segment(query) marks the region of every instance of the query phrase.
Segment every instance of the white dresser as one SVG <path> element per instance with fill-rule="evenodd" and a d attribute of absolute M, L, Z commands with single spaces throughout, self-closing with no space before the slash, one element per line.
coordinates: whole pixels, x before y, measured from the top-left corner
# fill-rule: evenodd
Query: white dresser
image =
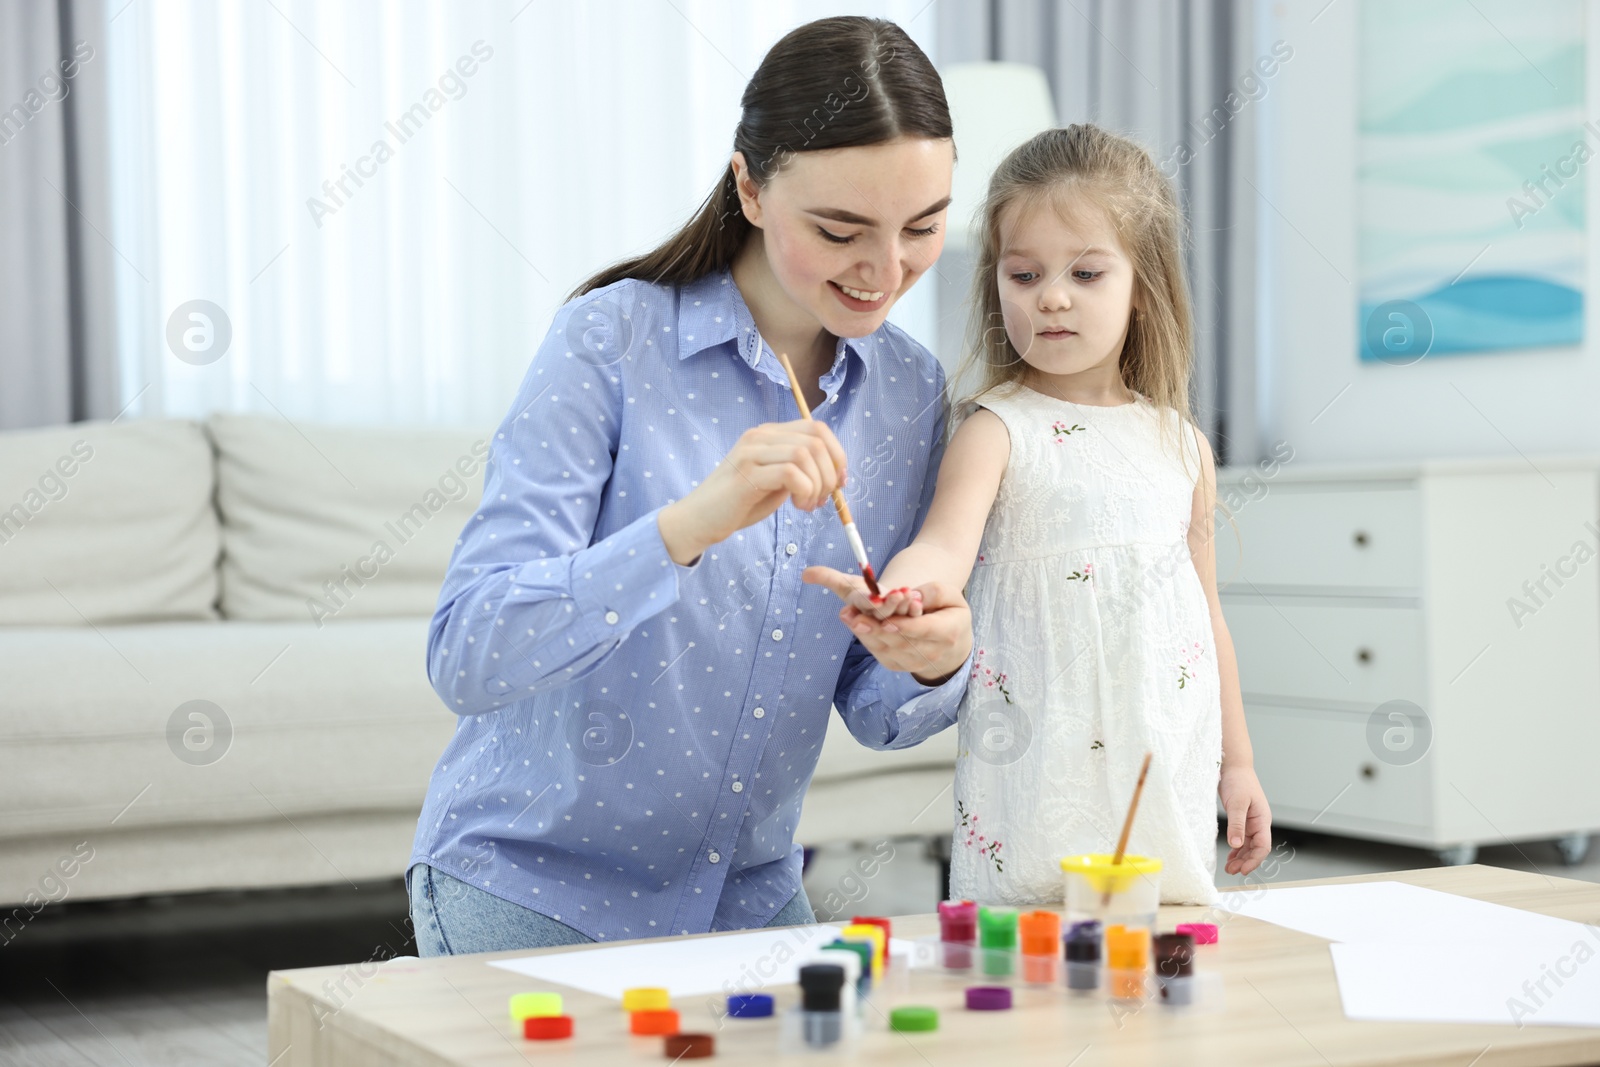
<path fill-rule="evenodd" d="M 1446 863 L 1472 862 L 1479 844 L 1555 838 L 1567 862 L 1579 861 L 1600 818 L 1600 528 L 1596 461 L 1572 459 L 1449 461 L 1387 467 L 1313 467 L 1290 460 L 1219 472 L 1219 497 L 1232 506 L 1238 534 L 1220 518 L 1217 537 L 1218 581 L 1224 612 L 1235 643 L 1256 768 L 1277 824 L 1435 849 Z"/>

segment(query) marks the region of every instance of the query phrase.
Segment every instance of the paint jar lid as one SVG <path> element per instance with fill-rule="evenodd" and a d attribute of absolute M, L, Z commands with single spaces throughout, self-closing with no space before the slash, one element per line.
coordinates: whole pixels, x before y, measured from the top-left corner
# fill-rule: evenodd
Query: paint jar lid
<path fill-rule="evenodd" d="M 1163 933 L 1155 936 L 1153 943 L 1155 968 L 1158 975 L 1167 978 L 1189 977 L 1192 973 L 1195 947 L 1193 937 L 1187 933 Z"/>
<path fill-rule="evenodd" d="M 970 1010 L 990 1011 L 1007 1010 L 1012 1007 L 1012 993 L 1010 988 L 1001 986 L 986 987 L 976 986 L 968 988 L 965 992 L 966 1007 Z"/>
<path fill-rule="evenodd" d="M 682 1058 L 706 1058 L 713 1055 L 715 1044 L 713 1035 L 705 1033 L 679 1033 L 666 1036 L 664 1042 L 664 1053 L 667 1058 L 674 1060 Z"/>
<path fill-rule="evenodd" d="M 676 1010 L 642 1010 L 632 1012 L 630 1016 L 630 1031 L 635 1034 L 648 1035 L 664 1035 L 677 1033 L 680 1025 L 679 1014 Z"/>
<path fill-rule="evenodd" d="M 850 919 L 851 923 L 865 923 L 870 926 L 880 926 L 883 930 L 883 939 L 890 940 L 890 921 L 880 915 L 858 915 Z"/>
<path fill-rule="evenodd" d="M 799 981 L 802 991 L 803 1010 L 813 1012 L 840 1011 L 840 993 L 845 981 L 845 969 L 837 964 L 814 963 L 803 965 L 799 970 Z"/>
<path fill-rule="evenodd" d="M 622 1009 L 630 1012 L 652 1010 L 664 1010 L 670 1007 L 670 996 L 667 989 L 658 987 L 635 987 L 624 990 L 622 998 Z"/>
<path fill-rule="evenodd" d="M 861 967 L 859 974 L 858 981 L 863 983 L 870 984 L 871 970 L 873 955 L 872 946 L 861 940 L 851 940 L 847 941 L 842 939 L 834 941 L 822 947 L 829 949 L 844 949 L 855 953 L 859 956 Z"/>
<path fill-rule="evenodd" d="M 1217 923 L 1179 923 L 1175 928 L 1175 932 L 1190 934 L 1193 938 L 1196 945 L 1217 943 L 1219 933 Z"/>
<path fill-rule="evenodd" d="M 1037 910 L 1020 915 L 1018 921 L 1022 954 L 1054 957 L 1061 940 L 1061 919 L 1057 912 L 1045 910 Z"/>
<path fill-rule="evenodd" d="M 553 1040 L 571 1037 L 573 1033 L 573 1020 L 571 1016 L 563 1015 L 529 1016 L 523 1019 L 524 1038 L 531 1040 Z"/>
<path fill-rule="evenodd" d="M 727 1002 L 727 1016 L 739 1018 L 756 1018 L 773 1016 L 774 1002 L 772 995 L 758 994 L 737 994 L 729 996 Z"/>
<path fill-rule="evenodd" d="M 976 940 L 977 906 L 974 901 L 960 900 L 958 901 L 943 901 L 938 904 L 938 913 L 940 925 L 940 938 L 945 941 L 968 942 Z"/>
<path fill-rule="evenodd" d="M 979 908 L 979 939 L 982 946 L 990 948 L 1009 948 L 1016 946 L 1018 915 L 1016 909 L 1007 907 L 994 907 L 984 906 Z"/>
<path fill-rule="evenodd" d="M 1105 951 L 1108 966 L 1115 970 L 1133 970 L 1146 968 L 1150 960 L 1151 939 L 1146 928 L 1142 927 L 1129 928 L 1119 924 L 1107 927 L 1105 934 Z"/>
<path fill-rule="evenodd" d="M 889 1019 L 890 1029 L 896 1031 L 932 1031 L 938 1029 L 939 1015 L 937 1009 L 927 1006 L 903 1006 L 892 1009 Z"/>
<path fill-rule="evenodd" d="M 938 913 L 941 919 L 963 919 L 969 922 L 976 922 L 977 906 L 975 902 L 968 900 L 948 900 L 938 903 Z"/>
<path fill-rule="evenodd" d="M 1074 924 L 1064 940 L 1064 956 L 1067 962 L 1084 963 L 1098 963 L 1101 958 L 1101 939 L 1099 923 L 1093 921 Z"/>
<path fill-rule="evenodd" d="M 560 1016 L 563 1011 L 563 999 L 561 994 L 550 992 L 527 992 L 512 995 L 509 1000 L 509 1012 L 512 1019 L 518 1021 L 535 1016 Z"/>

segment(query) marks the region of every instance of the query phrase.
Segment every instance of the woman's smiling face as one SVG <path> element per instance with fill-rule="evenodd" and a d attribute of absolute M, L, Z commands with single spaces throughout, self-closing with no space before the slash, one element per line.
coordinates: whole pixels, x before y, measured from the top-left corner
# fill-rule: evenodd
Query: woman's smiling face
<path fill-rule="evenodd" d="M 829 333 L 839 337 L 862 337 L 880 328 L 892 306 L 935 263 L 943 248 L 954 159 L 953 141 L 905 137 L 881 144 L 795 153 L 763 190 L 745 198 L 745 215 L 761 230 L 772 274 L 794 304 L 813 315 Z M 736 170 L 743 171 L 742 155 L 735 154 Z M 741 191 L 752 188 L 741 172 Z"/>

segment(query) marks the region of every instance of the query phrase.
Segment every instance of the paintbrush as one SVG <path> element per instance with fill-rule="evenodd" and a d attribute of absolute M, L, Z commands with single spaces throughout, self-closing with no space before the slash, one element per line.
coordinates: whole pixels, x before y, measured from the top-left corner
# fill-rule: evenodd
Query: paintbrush
<path fill-rule="evenodd" d="M 1152 759 L 1152 753 L 1147 752 L 1144 758 L 1139 776 L 1112 860 L 1112 866 L 1119 865 L 1123 859 L 1142 791 Z M 1111 894 L 1109 887 L 1103 895 L 1102 908 L 1109 907 Z"/>
<path fill-rule="evenodd" d="M 836 488 L 832 494 L 832 499 L 844 527 L 845 533 L 869 590 L 875 601 L 881 599 L 881 593 L 872 567 L 869 562 L 864 545 L 841 490 Z M 802 416 L 808 421 L 814 420 L 792 365 L 784 353 L 776 353 L 787 375 L 792 392 Z"/>

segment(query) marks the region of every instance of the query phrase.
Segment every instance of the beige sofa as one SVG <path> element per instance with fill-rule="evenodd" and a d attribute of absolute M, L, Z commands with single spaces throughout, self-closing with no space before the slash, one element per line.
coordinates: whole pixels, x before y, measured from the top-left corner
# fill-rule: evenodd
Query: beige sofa
<path fill-rule="evenodd" d="M 328 427 L 264 417 L 219 415 L 202 424 L 177 419 L 96 423 L 0 434 L 0 830 L 0 904 L 229 888 L 341 883 L 398 877 L 406 860 L 425 784 L 455 720 L 428 685 L 423 665 L 426 630 L 453 542 L 478 500 L 487 434 L 461 430 Z M 838 722 L 830 731 L 797 835 L 804 843 L 950 833 L 954 729 L 905 753 L 863 749 Z"/>

